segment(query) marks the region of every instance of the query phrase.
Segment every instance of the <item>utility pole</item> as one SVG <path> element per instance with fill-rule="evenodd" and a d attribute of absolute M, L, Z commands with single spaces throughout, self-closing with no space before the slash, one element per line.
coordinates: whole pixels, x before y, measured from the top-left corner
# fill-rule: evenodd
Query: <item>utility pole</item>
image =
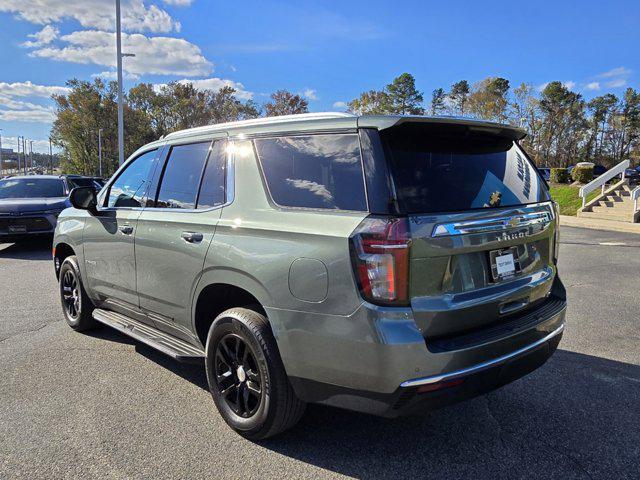
<path fill-rule="evenodd" d="M 120 0 L 116 0 L 116 39 L 117 61 L 118 100 L 118 141 L 119 161 L 119 165 L 124 164 L 124 143 L 123 120 L 123 92 L 122 59 L 121 36 L 121 23 Z"/>
<path fill-rule="evenodd" d="M 24 136 L 22 136 L 22 142 L 23 162 L 23 169 L 25 176 L 27 173 L 27 165 L 26 146 L 26 140 Z"/>
<path fill-rule="evenodd" d="M 2 156 L 2 134 L 1 136 L 2 129 L 0 129 L 0 172 L 4 173 L 4 164 Z"/>
<path fill-rule="evenodd" d="M 52 144 L 51 137 L 49 137 L 49 173 L 53 174 L 53 168 L 52 149 Z"/>
<path fill-rule="evenodd" d="M 20 136 L 18 136 L 17 139 L 17 166 L 18 174 L 20 171 L 20 166 L 21 168 L 20 161 Z"/>
<path fill-rule="evenodd" d="M 135 57 L 135 54 L 126 53 L 122 54 L 121 35 L 121 19 L 120 0 L 116 0 L 116 43 L 117 65 L 118 101 L 118 143 L 119 165 L 124 164 L 124 138 L 123 99 L 123 84 L 122 61 L 123 57 Z"/>
<path fill-rule="evenodd" d="M 99 163 L 99 175 L 102 179 L 103 174 L 102 153 L 102 134 L 103 130 L 101 127 L 98 131 L 98 135 Z"/>
<path fill-rule="evenodd" d="M 34 166 L 33 161 L 33 140 L 30 140 L 29 143 L 29 152 L 30 166 L 33 171 Z"/>

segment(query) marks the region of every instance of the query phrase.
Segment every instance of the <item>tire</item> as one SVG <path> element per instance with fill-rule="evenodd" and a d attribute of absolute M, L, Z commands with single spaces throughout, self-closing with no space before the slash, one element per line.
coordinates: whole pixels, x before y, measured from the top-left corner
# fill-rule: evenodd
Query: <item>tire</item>
<path fill-rule="evenodd" d="M 59 279 L 59 288 L 62 307 L 64 317 L 68 325 L 73 329 L 77 331 L 85 331 L 96 327 L 99 324 L 93 319 L 92 314 L 94 306 L 87 294 L 82 283 L 78 263 L 76 256 L 69 256 L 63 262 L 60 268 Z"/>
<path fill-rule="evenodd" d="M 206 372 L 210 391 L 218 410 L 225 421 L 231 428 L 244 437 L 251 440 L 259 440 L 271 437 L 292 427 L 298 422 L 304 412 L 306 405 L 296 397 L 288 379 L 267 319 L 262 315 L 246 308 L 234 308 L 224 312 L 217 317 L 210 328 L 206 344 Z"/>

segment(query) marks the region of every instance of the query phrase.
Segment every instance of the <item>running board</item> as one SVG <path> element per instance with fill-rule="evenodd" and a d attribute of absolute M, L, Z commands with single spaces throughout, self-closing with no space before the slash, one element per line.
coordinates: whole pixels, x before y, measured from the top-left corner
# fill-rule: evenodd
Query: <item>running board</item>
<path fill-rule="evenodd" d="M 124 315 L 111 311 L 96 308 L 93 312 L 93 318 L 99 322 L 111 327 L 120 332 L 149 346 L 159 351 L 180 362 L 193 363 L 199 363 L 204 359 L 205 355 L 203 351 L 183 340 L 177 338 Z"/>

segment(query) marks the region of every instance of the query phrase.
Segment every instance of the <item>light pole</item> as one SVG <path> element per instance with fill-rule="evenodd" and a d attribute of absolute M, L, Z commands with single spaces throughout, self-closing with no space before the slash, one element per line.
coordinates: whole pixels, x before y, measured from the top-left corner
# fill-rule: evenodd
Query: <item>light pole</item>
<path fill-rule="evenodd" d="M 16 139 L 17 145 L 17 150 L 16 148 L 17 154 L 17 169 L 19 174 L 21 166 L 20 163 L 20 136 L 17 136 L 17 141 Z"/>
<path fill-rule="evenodd" d="M 27 173 L 27 163 L 26 144 L 26 140 L 24 136 L 22 136 L 22 142 L 23 162 L 23 169 L 25 176 Z"/>
<path fill-rule="evenodd" d="M 102 179 L 103 174 L 102 153 L 102 134 L 103 130 L 101 127 L 98 131 L 98 135 L 99 163 L 99 175 Z"/>
<path fill-rule="evenodd" d="M 122 54 L 121 35 L 121 19 L 120 0 L 116 0 L 116 42 L 118 94 L 118 141 L 119 163 L 121 166 L 124 162 L 124 131 L 123 108 L 123 84 L 122 61 L 123 57 L 134 57 L 134 54 Z"/>
<path fill-rule="evenodd" d="M 50 173 L 53 173 L 53 168 L 52 149 L 52 141 L 50 136 L 49 138 L 49 167 Z"/>
<path fill-rule="evenodd" d="M 4 165 L 2 155 L 2 134 L 1 136 L 2 129 L 0 129 L 0 172 L 4 173 Z"/>
<path fill-rule="evenodd" d="M 30 140 L 29 143 L 29 151 L 30 167 L 32 171 L 34 167 L 33 160 L 33 140 Z"/>

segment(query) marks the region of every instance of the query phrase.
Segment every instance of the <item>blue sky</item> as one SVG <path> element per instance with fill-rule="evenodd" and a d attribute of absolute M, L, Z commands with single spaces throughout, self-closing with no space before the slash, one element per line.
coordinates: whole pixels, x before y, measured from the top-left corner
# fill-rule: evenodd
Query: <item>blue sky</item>
<path fill-rule="evenodd" d="M 122 0 L 125 51 L 137 54 L 134 59 L 125 58 L 128 87 L 138 82 L 165 83 L 172 80 L 195 79 L 198 86 L 216 88 L 226 83 L 238 88 L 240 96 L 264 103 L 272 91 L 282 88 L 307 96 L 312 111 L 337 110 L 364 90 L 378 89 L 406 70 L 414 75 L 427 100 L 435 87 L 448 88 L 453 82 L 465 78 L 472 83 L 488 76 L 504 76 L 514 85 L 525 82 L 538 86 L 553 80 L 561 80 L 587 98 L 608 92 L 620 95 L 627 86 L 640 88 L 640 2 L 636 1 L 467 1 L 450 2 L 421 0 L 390 1 L 370 0 L 284 2 L 244 0 L 231 3 L 211 0 Z M 113 76 L 115 58 L 113 34 L 114 2 L 109 0 L 0 0 L 0 127 L 5 146 L 11 147 L 17 134 L 37 140 L 33 149 L 45 151 L 52 115 L 49 94 L 62 92 L 68 78 L 90 79 L 97 74 Z"/>

